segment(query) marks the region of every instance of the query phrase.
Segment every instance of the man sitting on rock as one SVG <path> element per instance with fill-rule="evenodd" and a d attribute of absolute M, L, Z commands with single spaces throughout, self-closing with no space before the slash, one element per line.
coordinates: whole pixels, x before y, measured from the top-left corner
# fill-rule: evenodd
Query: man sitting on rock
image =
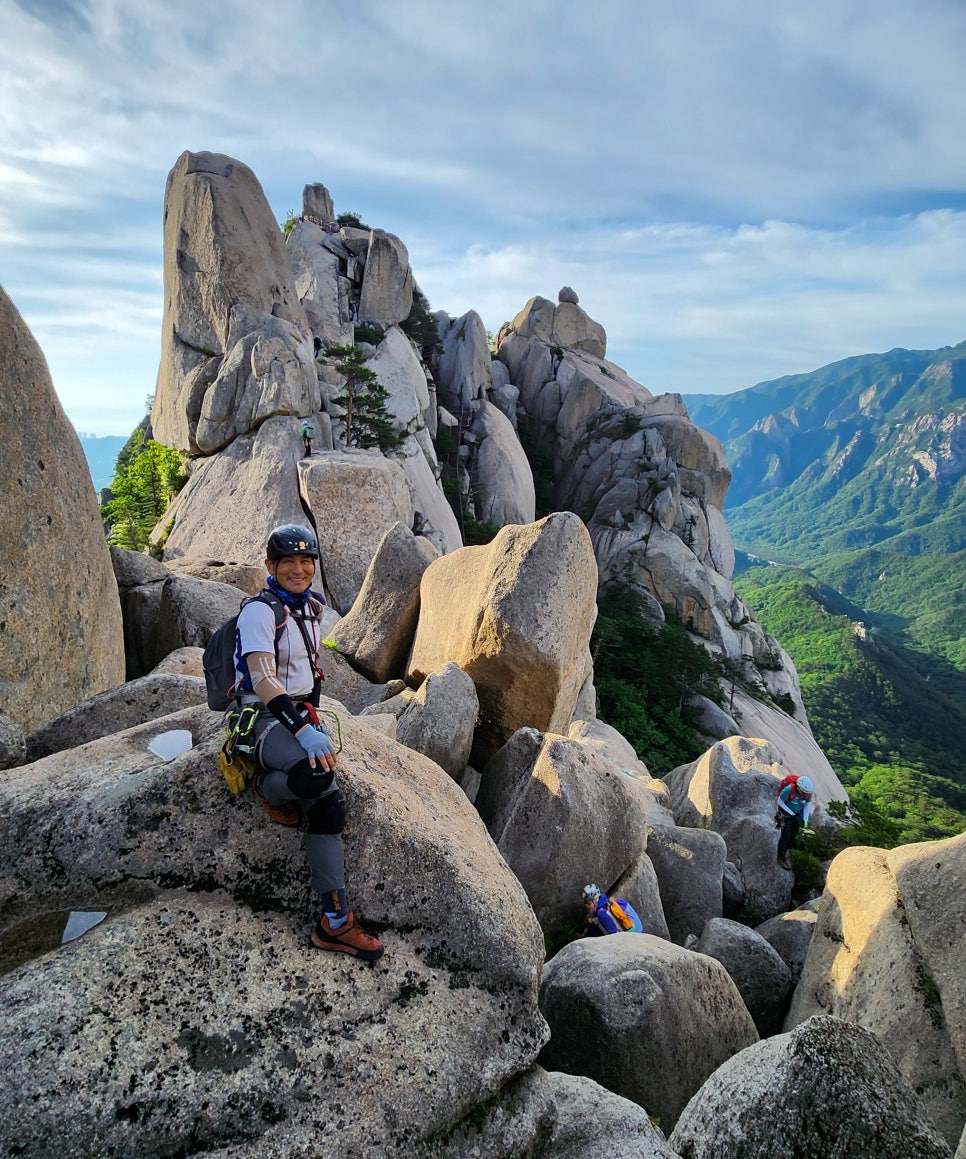
<path fill-rule="evenodd" d="M 345 884 L 342 832 L 345 820 L 345 799 L 335 780 L 336 757 L 334 747 L 317 717 L 321 678 L 318 663 L 324 598 L 312 589 L 319 552 L 315 534 L 304 526 L 288 524 L 275 528 L 269 536 L 265 563 L 269 576 L 264 594 L 283 604 L 285 616 L 277 628 L 275 608 L 264 598 L 247 601 L 238 616 L 235 651 L 236 695 L 243 705 L 257 706 L 255 757 L 259 768 L 253 783 L 254 793 L 271 820 L 292 828 L 306 822 L 305 847 L 313 888 L 321 895 L 323 911 L 311 933 L 311 944 L 320 949 L 338 951 L 372 961 L 384 954 L 383 944 L 362 930 L 348 906 Z"/>
<path fill-rule="evenodd" d="M 776 859 L 783 868 L 791 871 L 792 867 L 788 854 L 794 844 L 801 827 L 807 828 L 813 802 L 814 785 L 808 776 L 801 776 L 783 787 L 778 794 L 776 819 L 781 829 Z"/>
<path fill-rule="evenodd" d="M 622 898 L 611 899 L 594 884 L 589 884 L 583 888 L 583 901 L 588 914 L 583 936 L 599 936 L 610 934 L 628 932 L 643 933 L 643 924 L 630 902 Z"/>

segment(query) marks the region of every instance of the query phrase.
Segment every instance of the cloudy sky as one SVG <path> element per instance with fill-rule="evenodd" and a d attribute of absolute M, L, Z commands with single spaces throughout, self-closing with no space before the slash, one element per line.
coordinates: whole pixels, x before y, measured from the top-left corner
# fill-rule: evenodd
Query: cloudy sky
<path fill-rule="evenodd" d="M 431 305 L 455 315 L 473 307 L 494 331 L 536 293 L 552 298 L 567 283 L 609 335 L 608 355 L 654 392 L 721 393 L 872 350 L 950 346 L 966 338 L 966 3 L 956 0 L 599 0 L 490 0 L 486 5 L 455 0 L 0 0 L 0 281 L 41 342 L 66 411 L 80 431 L 127 434 L 141 417 L 157 371 L 162 300 L 162 204 L 166 175 L 183 149 L 227 153 L 254 169 L 279 220 L 299 206 L 304 183 L 325 182 L 337 206 L 400 236 Z"/>

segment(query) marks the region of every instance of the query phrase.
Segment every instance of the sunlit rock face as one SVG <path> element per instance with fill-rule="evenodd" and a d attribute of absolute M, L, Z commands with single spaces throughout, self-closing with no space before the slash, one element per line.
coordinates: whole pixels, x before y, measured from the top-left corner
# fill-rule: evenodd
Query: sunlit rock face
<path fill-rule="evenodd" d="M 44 356 L 12 301 L 0 288 L 0 465 L 0 655 L 0 700 L 5 715 L 27 733 L 87 697 L 124 681 L 123 634 L 119 596 L 93 485 L 81 445 L 56 396 Z"/>
<path fill-rule="evenodd" d="M 802 976 L 785 1026 L 794 1028 L 814 1014 L 827 1014 L 856 1023 L 875 1033 L 920 1097 L 927 1115 L 954 1148 L 966 1122 L 966 1004 L 962 982 L 963 931 L 966 927 L 966 834 L 944 840 L 904 846 L 891 850 L 857 848 L 844 850 L 832 863 Z"/>
<path fill-rule="evenodd" d="M 257 179 L 248 167 L 222 154 L 184 152 L 170 172 L 165 192 L 164 227 L 164 309 L 161 359 L 151 422 L 156 440 L 192 454 L 214 452 L 275 413 L 307 414 L 319 408 L 311 337 L 280 231 Z"/>
<path fill-rule="evenodd" d="M 536 296 L 498 333 L 494 349 L 502 367 L 499 391 L 517 391 L 517 424 L 524 424 L 552 464 L 555 508 L 578 512 L 588 527 L 598 564 L 601 589 L 613 584 L 639 592 L 649 615 L 660 622 L 668 607 L 709 649 L 737 663 L 746 678 L 785 704 L 807 732 L 808 728 L 796 671 L 776 640 L 765 633 L 731 583 L 736 555 L 722 510 L 731 477 L 720 441 L 692 423 L 678 394 L 655 395 L 607 358 L 604 332 L 574 301 L 574 290 L 564 286 L 558 303 Z M 766 722 L 757 735 L 770 736 Z"/>

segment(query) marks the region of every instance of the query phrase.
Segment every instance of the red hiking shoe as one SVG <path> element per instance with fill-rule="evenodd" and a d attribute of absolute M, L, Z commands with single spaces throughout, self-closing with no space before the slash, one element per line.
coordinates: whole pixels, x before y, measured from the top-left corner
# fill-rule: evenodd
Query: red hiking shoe
<path fill-rule="evenodd" d="M 259 787 L 259 779 L 257 776 L 252 782 L 252 787 L 255 797 L 272 822 L 288 827 L 297 827 L 301 821 L 301 812 L 296 806 L 288 803 L 274 804 L 268 801 L 262 794 Z"/>
<path fill-rule="evenodd" d="M 331 929 L 328 918 L 322 914 L 310 935 L 311 944 L 318 949 L 342 952 L 355 956 L 367 961 L 374 961 L 381 957 L 385 948 L 379 940 L 367 934 L 356 921 L 354 914 L 350 913 L 347 921 L 335 931 Z"/>

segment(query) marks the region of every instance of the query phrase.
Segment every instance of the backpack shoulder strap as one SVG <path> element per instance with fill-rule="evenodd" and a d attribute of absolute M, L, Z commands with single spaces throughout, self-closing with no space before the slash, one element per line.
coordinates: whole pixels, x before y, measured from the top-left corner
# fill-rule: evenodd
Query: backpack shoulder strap
<path fill-rule="evenodd" d="M 279 660 L 278 647 L 280 634 L 288 616 L 288 610 L 282 601 L 273 593 L 264 588 L 260 593 L 254 596 L 248 597 L 241 601 L 239 612 L 251 602 L 263 602 L 272 608 L 275 619 L 275 658 L 277 667 Z"/>
<path fill-rule="evenodd" d="M 273 593 L 267 589 L 263 589 L 259 594 L 244 601 L 242 606 L 253 601 L 263 602 L 272 608 L 275 617 L 276 635 L 279 633 L 288 615 L 288 610 L 285 604 Z"/>

